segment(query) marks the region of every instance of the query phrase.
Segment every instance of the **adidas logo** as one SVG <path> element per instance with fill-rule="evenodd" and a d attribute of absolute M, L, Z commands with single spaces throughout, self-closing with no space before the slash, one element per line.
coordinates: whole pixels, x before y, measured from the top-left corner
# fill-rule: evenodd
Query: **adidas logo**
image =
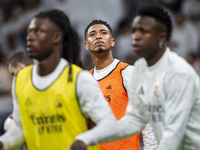
<path fill-rule="evenodd" d="M 143 87 L 141 87 L 138 93 L 139 94 L 145 95 L 144 94 L 144 92 Z"/>
<path fill-rule="evenodd" d="M 63 105 L 59 102 L 56 107 L 59 108 L 63 107 L 61 106 Z"/>
<path fill-rule="evenodd" d="M 32 103 L 30 99 L 31 98 L 27 98 L 25 102 L 25 105 L 28 106 L 32 105 Z"/>
<path fill-rule="evenodd" d="M 106 89 L 112 89 L 110 84 Z"/>

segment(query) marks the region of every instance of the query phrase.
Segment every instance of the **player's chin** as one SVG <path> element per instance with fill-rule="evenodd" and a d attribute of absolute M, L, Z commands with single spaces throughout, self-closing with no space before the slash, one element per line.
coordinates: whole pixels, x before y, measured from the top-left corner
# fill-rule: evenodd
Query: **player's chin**
<path fill-rule="evenodd" d="M 134 52 L 136 55 L 137 56 L 140 58 L 145 56 L 143 52 L 141 51 L 134 51 Z"/>
<path fill-rule="evenodd" d="M 37 55 L 33 52 L 27 52 L 28 56 L 33 59 L 38 60 L 39 59 Z"/>
<path fill-rule="evenodd" d="M 34 57 L 34 52 L 32 51 L 27 51 L 27 53 L 30 58 Z"/>
<path fill-rule="evenodd" d="M 110 51 L 112 49 L 100 48 L 97 50 L 97 53 L 104 53 Z"/>

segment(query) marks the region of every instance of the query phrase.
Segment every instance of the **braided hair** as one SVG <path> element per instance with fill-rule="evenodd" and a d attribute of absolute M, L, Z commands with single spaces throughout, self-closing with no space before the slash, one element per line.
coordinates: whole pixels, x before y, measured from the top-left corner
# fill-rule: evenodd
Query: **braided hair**
<path fill-rule="evenodd" d="M 71 26 L 70 21 L 66 14 L 62 11 L 57 9 L 54 9 L 50 10 L 41 12 L 34 16 L 34 18 L 47 18 L 51 21 L 56 25 L 57 25 L 62 32 L 63 33 L 62 46 L 61 57 L 65 59 L 69 62 L 70 66 L 69 71 L 69 81 L 72 81 L 72 69 L 71 64 L 75 64 L 80 67 L 82 67 L 82 63 L 80 57 L 80 49 L 81 51 L 80 44 L 80 40 L 77 33 L 75 29 Z"/>

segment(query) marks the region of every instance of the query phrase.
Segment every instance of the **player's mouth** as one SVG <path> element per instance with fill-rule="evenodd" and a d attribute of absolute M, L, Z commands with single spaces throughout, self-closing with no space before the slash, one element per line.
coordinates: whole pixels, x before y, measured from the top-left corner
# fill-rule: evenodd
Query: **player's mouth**
<path fill-rule="evenodd" d="M 34 50 L 34 46 L 29 44 L 26 46 L 26 49 L 29 53 L 29 51 L 33 51 Z"/>
<path fill-rule="evenodd" d="M 135 51 L 139 51 L 141 49 L 141 45 L 137 44 L 133 44 L 132 46 L 132 50 Z"/>
<path fill-rule="evenodd" d="M 102 41 L 96 41 L 95 44 L 96 46 L 100 46 L 104 44 L 104 42 Z"/>

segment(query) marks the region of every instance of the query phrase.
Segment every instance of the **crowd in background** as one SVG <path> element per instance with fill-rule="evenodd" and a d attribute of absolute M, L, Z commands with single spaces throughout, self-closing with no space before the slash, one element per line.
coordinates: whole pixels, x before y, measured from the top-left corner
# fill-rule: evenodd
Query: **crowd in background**
<path fill-rule="evenodd" d="M 169 47 L 179 55 L 188 61 L 195 69 L 200 76 L 200 8 L 200 0 L 120 0 L 116 1 L 110 0 L 103 1 L 89 0 L 0 0 L 0 78 L 0 135 L 3 134 L 3 123 L 6 118 L 12 111 L 11 89 L 12 77 L 9 75 L 6 63 L 8 58 L 14 53 L 18 51 L 25 51 L 26 47 L 26 40 L 27 26 L 34 14 L 35 14 L 41 10 L 56 8 L 63 10 L 69 17 L 74 27 L 77 31 L 80 37 L 82 50 L 81 51 L 81 56 L 84 68 L 88 70 L 93 66 L 90 54 L 84 47 L 84 31 L 87 24 L 95 19 L 101 19 L 108 22 L 114 30 L 114 37 L 116 41 L 116 45 L 113 49 L 113 53 L 114 57 L 133 65 L 137 58 L 132 51 L 131 40 L 131 33 L 130 29 L 132 21 L 138 8 L 145 5 L 152 4 L 166 7 L 172 16 L 174 25 L 173 33 Z"/>

